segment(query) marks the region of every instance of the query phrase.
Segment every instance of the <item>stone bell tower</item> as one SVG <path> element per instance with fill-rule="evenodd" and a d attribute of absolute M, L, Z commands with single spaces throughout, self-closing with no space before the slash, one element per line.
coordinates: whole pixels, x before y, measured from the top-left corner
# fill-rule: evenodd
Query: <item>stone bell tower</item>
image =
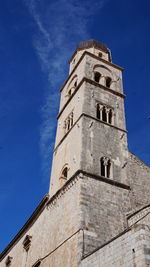
<path fill-rule="evenodd" d="M 61 89 L 61 95 L 60 108 L 58 116 L 58 123 L 52 170 L 51 176 L 50 195 L 54 194 L 79 170 L 89 173 L 92 175 L 98 175 L 104 178 L 121 183 L 126 183 L 126 173 L 125 168 L 128 156 L 126 130 L 124 111 L 124 96 L 122 82 L 122 68 L 112 63 L 111 54 L 106 45 L 94 40 L 81 42 L 78 46 L 70 61 L 70 70 L 69 75 Z"/>
<path fill-rule="evenodd" d="M 107 46 L 94 40 L 89 40 L 79 44 L 70 61 L 70 68 L 69 75 L 61 89 L 60 109 L 58 116 L 58 124 L 53 159 L 50 186 L 50 195 L 46 195 L 21 230 L 0 255 L 0 266 L 20 266 L 45 267 L 49 266 L 56 267 L 106 267 L 135 266 L 142 267 L 150 266 L 150 243 L 149 224 L 150 206 L 149 202 L 150 190 L 150 169 L 134 155 L 128 151 L 124 109 L 124 97 L 122 81 L 122 68 L 112 62 L 110 51 Z"/>

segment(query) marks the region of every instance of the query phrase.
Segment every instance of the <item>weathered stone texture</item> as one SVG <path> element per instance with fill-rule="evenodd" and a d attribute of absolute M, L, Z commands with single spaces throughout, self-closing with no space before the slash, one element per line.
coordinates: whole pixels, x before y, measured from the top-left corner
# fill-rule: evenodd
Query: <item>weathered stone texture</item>
<path fill-rule="evenodd" d="M 52 267 L 77 266 L 77 245 L 78 231 L 80 227 L 79 204 L 79 182 L 75 178 L 76 182 L 71 183 L 47 206 L 39 217 L 36 221 L 24 235 L 15 245 L 2 261 L 0 264 L 1 267 L 5 267 L 5 262 L 8 255 L 13 257 L 12 262 L 12 267 L 24 267 L 26 262 L 27 264 L 26 266 L 30 267 L 39 259 L 44 257 L 50 253 L 50 256 L 45 259 L 42 263 L 44 267 L 50 266 Z M 31 242 L 31 246 L 28 253 L 23 249 L 23 241 L 27 234 L 28 235 L 32 236 Z M 54 249 L 56 253 L 51 253 Z M 66 239 L 71 238 L 68 240 Z"/>
<path fill-rule="evenodd" d="M 150 230 L 148 226 L 144 226 L 140 225 L 139 226 L 132 229 L 132 230 L 125 233 L 113 241 L 109 243 L 105 246 L 101 248 L 94 253 L 82 260 L 80 267 L 121 267 L 119 266 L 126 267 L 146 267 L 150 266 Z"/>
<path fill-rule="evenodd" d="M 144 205 L 149 204 L 150 200 L 150 168 L 134 155 L 131 153 L 129 153 L 129 157 L 127 167 L 127 171 L 128 181 L 130 185 L 132 190 L 131 191 L 130 197 L 132 205 L 132 210 L 139 208 Z"/>
<path fill-rule="evenodd" d="M 125 217 L 125 212 L 129 209 L 130 205 L 128 196 L 129 192 L 127 189 L 120 188 L 106 183 L 89 177 L 84 176 L 81 187 L 80 202 L 82 214 L 81 220 L 83 229 L 86 229 L 84 241 L 85 241 L 84 247 L 85 249 L 84 253 L 86 254 L 92 251 L 99 246 L 110 240 L 110 239 L 118 234 L 122 231 L 127 227 L 127 223 Z"/>
<path fill-rule="evenodd" d="M 61 89 L 61 97 L 57 131 L 53 160 L 51 178 L 50 199 L 44 210 L 34 222 L 30 221 L 30 227 L 24 229 L 22 234 L 11 247 L 10 251 L 3 254 L 5 258 L 1 258 L 0 267 L 4 267 L 7 256 L 13 257 L 11 267 L 31 267 L 37 260 L 41 258 L 41 267 L 117 267 L 121 266 L 128 267 L 143 267 L 150 266 L 150 233 L 149 228 L 150 224 L 149 209 L 150 183 L 150 168 L 143 163 L 135 156 L 128 151 L 124 107 L 124 98 L 122 80 L 122 68 L 110 63 L 109 50 L 101 50 L 95 47 L 90 47 L 85 49 L 77 50 L 71 61 L 70 68 L 71 73 Z M 23 241 L 27 235 L 32 236 L 31 245 L 27 253 L 23 247 Z M 67 166 L 67 175 L 63 177 L 64 166 Z M 100 80 L 95 79 L 98 71 Z M 70 123 L 70 113 L 73 119 Z M 66 128 L 66 118 L 68 123 Z"/>

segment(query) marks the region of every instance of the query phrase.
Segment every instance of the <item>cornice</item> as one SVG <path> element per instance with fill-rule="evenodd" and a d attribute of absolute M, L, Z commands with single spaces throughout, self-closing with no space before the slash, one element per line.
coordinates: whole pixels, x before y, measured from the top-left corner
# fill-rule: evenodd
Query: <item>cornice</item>
<path fill-rule="evenodd" d="M 62 138 L 54 149 L 53 152 L 57 151 L 58 148 L 61 144 L 71 131 L 78 122 L 83 116 L 90 118 L 98 122 L 109 126 L 113 128 L 123 132 L 126 133 L 128 132 L 124 129 L 122 129 L 116 126 L 103 121 L 96 118 L 92 116 L 85 113 L 82 113 L 76 121 L 71 128 Z"/>

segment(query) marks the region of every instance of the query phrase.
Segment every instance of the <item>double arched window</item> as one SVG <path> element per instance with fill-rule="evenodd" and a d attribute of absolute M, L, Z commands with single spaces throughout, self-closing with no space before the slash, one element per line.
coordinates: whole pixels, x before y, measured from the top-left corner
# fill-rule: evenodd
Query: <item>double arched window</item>
<path fill-rule="evenodd" d="M 111 88 L 112 86 L 113 79 L 111 78 L 113 78 L 113 74 L 111 70 L 105 66 L 103 65 L 98 65 L 100 64 L 96 65 L 95 64 L 93 71 L 94 75 L 93 78 L 94 76 L 94 81 L 108 88 Z"/>
<path fill-rule="evenodd" d="M 70 130 L 73 125 L 73 119 L 74 115 L 72 111 L 64 122 L 64 126 L 65 132 L 66 133 Z"/>
<path fill-rule="evenodd" d="M 97 104 L 97 112 L 96 110 L 97 119 L 101 120 L 107 123 L 112 124 L 113 122 L 113 110 L 110 108 L 106 106 L 101 104 Z"/>
<path fill-rule="evenodd" d="M 101 177 L 102 176 L 106 178 L 111 178 L 112 176 L 112 164 L 110 159 L 106 157 L 102 157 L 100 160 Z"/>

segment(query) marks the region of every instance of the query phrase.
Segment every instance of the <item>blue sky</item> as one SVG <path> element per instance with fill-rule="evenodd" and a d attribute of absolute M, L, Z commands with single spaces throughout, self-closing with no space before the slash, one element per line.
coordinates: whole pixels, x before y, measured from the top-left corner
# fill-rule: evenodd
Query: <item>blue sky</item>
<path fill-rule="evenodd" d="M 149 14 L 150 6 L 149 0 L 140 1 L 100 0 L 89 1 L 69 0 L 6 0 L 0 2 L 0 30 L 1 34 L 0 43 L 0 116 L 1 127 L 0 134 L 0 209 L 1 219 L 0 250 L 4 249 L 9 242 L 29 217 L 43 196 L 48 192 L 50 171 L 56 124 L 56 118 L 59 102 L 59 89 L 68 74 L 68 60 L 79 42 L 88 39 L 95 39 L 107 44 L 112 52 L 113 62 L 126 68 L 123 76 L 125 93 L 128 97 L 125 101 L 129 148 L 130 150 L 148 164 L 150 164 L 150 155 L 149 151 L 150 143 L 149 133 L 150 127 L 150 122 L 147 118 L 150 114 L 149 102 L 150 96 L 149 74 L 150 68 L 150 18 Z"/>

